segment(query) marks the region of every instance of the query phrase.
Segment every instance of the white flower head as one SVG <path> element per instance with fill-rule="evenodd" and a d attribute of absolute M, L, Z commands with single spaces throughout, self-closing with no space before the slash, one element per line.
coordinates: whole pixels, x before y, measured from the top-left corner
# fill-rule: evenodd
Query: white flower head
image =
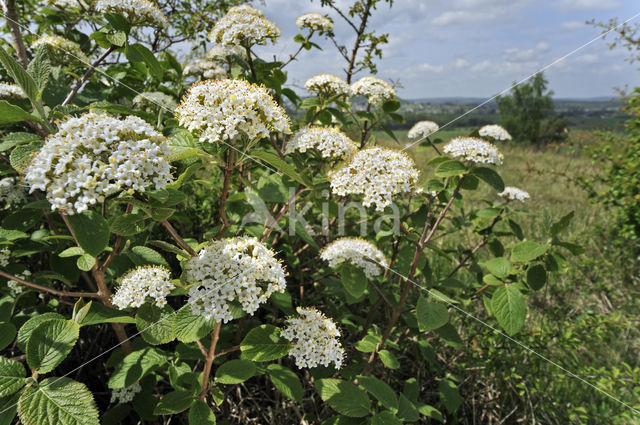
<path fill-rule="evenodd" d="M 241 46 L 237 45 L 227 44 L 216 44 L 210 48 L 205 55 L 207 59 L 214 61 L 221 62 L 225 62 L 231 57 L 238 56 L 246 59 L 246 49 Z"/>
<path fill-rule="evenodd" d="M 414 124 L 407 134 L 408 138 L 414 140 L 421 139 L 425 138 L 431 134 L 437 132 L 439 128 L 438 124 L 432 121 L 420 121 Z"/>
<path fill-rule="evenodd" d="M 500 125 L 485 125 L 479 129 L 479 135 L 483 137 L 487 137 L 497 141 L 501 141 L 512 140 L 512 136 Z"/>
<path fill-rule="evenodd" d="M 123 404 L 131 402 L 134 398 L 136 394 L 142 391 L 142 388 L 138 381 L 127 387 L 123 388 L 115 389 L 111 389 L 112 393 L 110 402 L 112 403 Z"/>
<path fill-rule="evenodd" d="M 163 28 L 168 24 L 168 20 L 156 4 L 148 0 L 97 0 L 95 7 L 95 11 L 103 13 L 114 13 L 123 15 L 132 25 L 141 26 L 151 26 Z"/>
<path fill-rule="evenodd" d="M 358 238 L 340 238 L 323 247 L 320 253 L 320 258 L 328 262 L 331 267 L 335 267 L 342 263 L 347 262 L 356 267 L 362 269 L 366 276 L 370 278 L 380 275 L 383 270 L 388 267 L 388 262 L 384 254 L 373 244 L 366 240 Z"/>
<path fill-rule="evenodd" d="M 419 173 L 412 159 L 400 151 L 379 147 L 371 147 L 357 152 L 346 165 L 328 173 L 329 182 L 333 193 L 339 196 L 351 195 L 363 195 L 363 205 L 368 206 L 375 204 L 377 210 L 382 211 L 387 206 L 391 204 L 393 195 L 403 192 L 418 191 L 417 185 L 419 177 Z"/>
<path fill-rule="evenodd" d="M 336 95 L 345 96 L 349 96 L 351 92 L 351 88 L 345 80 L 335 75 L 323 73 L 324 74 L 318 74 L 308 79 L 305 83 L 305 87 L 308 91 L 316 94 L 320 97 L 331 97 Z"/>
<path fill-rule="evenodd" d="M 137 95 L 133 100 L 133 104 L 146 110 L 155 111 L 162 109 L 170 111 L 173 111 L 177 106 L 176 102 L 173 97 L 158 91 L 151 92 L 144 92 Z"/>
<path fill-rule="evenodd" d="M 212 242 L 184 264 L 184 278 L 193 285 L 189 290 L 188 302 L 194 314 L 204 316 L 207 320 L 212 319 L 227 322 L 233 319 L 228 303 L 237 299 L 245 312 L 252 314 L 275 292 L 283 292 L 286 286 L 285 277 L 286 273 L 281 263 L 275 257 L 275 253 L 255 238 L 249 237 L 236 237 Z"/>
<path fill-rule="evenodd" d="M 240 45 L 248 47 L 255 45 L 266 45 L 268 41 L 274 43 L 281 34 L 281 30 L 270 20 L 265 17 L 263 12 L 249 5 L 243 5 L 230 8 L 226 15 L 217 21 L 208 36 L 209 40 L 216 43 L 228 45 Z"/>
<path fill-rule="evenodd" d="M 476 163 L 484 163 L 497 165 L 501 165 L 503 160 L 503 155 L 494 145 L 482 139 L 471 137 L 458 137 L 449 141 L 443 148 L 444 153 L 452 157 Z"/>
<path fill-rule="evenodd" d="M 175 112 L 180 124 L 191 131 L 200 131 L 200 141 L 206 141 L 213 143 L 231 140 L 241 137 L 252 140 L 268 137 L 271 132 L 289 133 L 289 119 L 283 108 L 278 105 L 264 86 L 259 86 L 243 80 L 221 79 L 223 80 L 208 80 L 194 83 L 185 95 L 181 104 L 177 107 Z"/>
<path fill-rule="evenodd" d="M 15 280 L 8 280 L 7 285 L 12 292 L 16 295 L 20 294 L 21 293 L 25 290 L 25 286 L 23 285 L 19 282 Z M 15 276 L 21 279 L 26 280 L 30 279 L 31 274 L 32 273 L 28 270 L 24 270 L 24 271 L 18 274 Z"/>
<path fill-rule="evenodd" d="M 24 92 L 21 87 L 16 84 L 10 83 L 0 82 L 0 99 L 10 99 L 19 100 L 26 99 L 26 96 Z"/>
<path fill-rule="evenodd" d="M 335 323 L 320 312 L 313 308 L 305 308 L 297 307 L 298 317 L 289 317 L 286 321 L 287 326 L 281 331 L 281 336 L 292 342 L 293 346 L 288 354 L 295 358 L 296 364 L 299 368 L 307 367 L 311 368 L 320 365 L 329 366 L 332 362 L 337 369 L 341 368 L 344 357 L 344 351 L 338 339 L 340 333 Z"/>
<path fill-rule="evenodd" d="M 195 76 L 200 79 L 212 79 L 225 78 L 227 75 L 227 71 L 216 61 L 205 58 L 198 58 L 189 62 L 184 66 L 183 73 L 186 76 Z"/>
<path fill-rule="evenodd" d="M 321 153 L 323 158 L 348 158 L 352 156 L 357 149 L 356 144 L 347 136 L 343 132 L 331 127 L 323 127 L 314 126 L 310 127 L 305 127 L 295 132 L 287 145 L 286 153 L 290 153 L 294 151 L 305 152 L 309 149 L 314 149 Z"/>
<path fill-rule="evenodd" d="M 171 281 L 170 272 L 165 268 L 161 266 L 145 266 L 135 268 L 127 273 L 122 277 L 120 285 L 112 298 L 112 303 L 120 309 L 124 309 L 128 307 L 139 307 L 145 303 L 149 297 L 155 300 L 155 305 L 162 308 L 166 303 L 166 298 L 175 286 Z"/>
<path fill-rule="evenodd" d="M 31 160 L 26 170 L 25 180 L 32 192 L 38 189 L 44 191 L 53 209 L 64 210 L 68 214 L 80 213 L 101 201 L 107 196 L 123 190 L 144 192 L 147 188 L 162 189 L 173 180 L 168 159 L 170 149 L 165 137 L 142 119 L 134 116 L 129 116 L 121 120 L 108 114 L 91 112 L 78 117 L 71 117 L 59 124 L 59 131 L 47 139 L 43 147 Z"/>
<path fill-rule="evenodd" d="M 5 267 L 9 264 L 11 255 L 11 251 L 7 247 L 3 247 L 0 251 L 0 267 Z"/>
<path fill-rule="evenodd" d="M 26 192 L 27 194 L 26 188 L 20 184 L 18 180 L 14 177 L 6 177 L 0 180 L 0 205 L 4 205 L 7 207 L 24 203 L 27 199 Z"/>
<path fill-rule="evenodd" d="M 49 0 L 48 2 L 50 6 L 51 5 L 63 10 L 76 9 L 82 9 L 84 5 L 81 5 L 80 0 Z M 88 8 L 85 4 L 84 8 Z"/>
<path fill-rule="evenodd" d="M 81 49 L 80 45 L 59 35 L 47 35 L 41 37 L 33 43 L 32 48 L 36 48 L 41 45 L 47 46 L 49 56 L 53 62 L 60 64 L 76 64 L 89 65 L 89 59 Z"/>
<path fill-rule="evenodd" d="M 312 30 L 317 31 L 328 33 L 332 32 L 334 28 L 334 24 L 332 20 L 328 17 L 319 13 L 315 12 L 310 12 L 299 16 L 296 20 L 297 27 L 301 30 L 305 28 L 308 28 Z"/>
<path fill-rule="evenodd" d="M 396 98 L 396 93 L 393 87 L 385 81 L 376 77 L 370 76 L 365 76 L 352 84 L 351 88 L 352 96 L 365 96 L 372 105 L 382 105 L 385 101 Z"/>
<path fill-rule="evenodd" d="M 517 200 L 523 203 L 525 203 L 530 197 L 529 193 L 515 187 L 507 186 L 503 191 L 497 195 L 503 198 L 513 201 Z"/>

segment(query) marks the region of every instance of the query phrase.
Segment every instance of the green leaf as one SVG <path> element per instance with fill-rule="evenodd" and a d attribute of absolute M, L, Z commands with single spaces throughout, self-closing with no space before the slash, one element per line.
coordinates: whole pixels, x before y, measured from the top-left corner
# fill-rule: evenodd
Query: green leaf
<path fill-rule="evenodd" d="M 110 233 L 107 221 L 99 214 L 94 211 L 90 210 L 79 214 L 70 215 L 67 217 L 71 226 L 75 232 L 75 236 L 79 245 L 83 248 L 85 252 L 96 258 L 108 245 Z"/>
<path fill-rule="evenodd" d="M 564 216 L 557 222 L 552 225 L 550 229 L 551 236 L 555 236 L 567 228 L 574 216 L 574 211 L 571 211 L 571 212 Z"/>
<path fill-rule="evenodd" d="M 423 415 L 433 419 L 437 420 L 442 423 L 445 423 L 445 420 L 442 414 L 439 410 L 432 406 L 428 405 L 422 405 L 418 407 L 418 411 Z"/>
<path fill-rule="evenodd" d="M 371 401 L 365 391 L 350 382 L 338 379 L 320 379 L 315 382 L 315 386 L 322 400 L 339 413 L 346 416 L 353 417 L 363 417 L 368 415 L 371 407 Z"/>
<path fill-rule="evenodd" d="M 16 330 L 15 326 L 11 323 L 0 323 L 0 350 L 4 349 L 11 344 L 16 336 Z"/>
<path fill-rule="evenodd" d="M 375 377 L 358 375 L 357 377 L 358 381 L 358 385 L 362 387 L 371 394 L 385 407 L 391 410 L 397 411 L 398 407 L 398 399 L 393 389 L 385 382 Z"/>
<path fill-rule="evenodd" d="M 39 95 L 38 86 L 29 73 L 2 47 L 0 47 L 0 62 L 14 82 L 19 85 L 30 100 L 35 103 L 39 101 Z"/>
<path fill-rule="evenodd" d="M 535 264 L 530 266 L 527 270 L 526 279 L 527 283 L 532 289 L 536 290 L 540 290 L 545 284 L 547 280 L 547 274 L 545 269 L 542 264 Z"/>
<path fill-rule="evenodd" d="M 4 100 L 0 100 L 0 125 L 30 120 L 39 122 L 41 120 L 39 118 L 31 114 L 18 106 L 12 104 Z"/>
<path fill-rule="evenodd" d="M 112 45 L 119 47 L 121 47 L 125 44 L 127 40 L 127 36 L 124 32 L 120 31 L 118 31 L 114 33 L 108 33 L 105 35 L 105 39 Z"/>
<path fill-rule="evenodd" d="M 396 414 L 398 418 L 408 421 L 415 421 L 419 420 L 419 414 L 413 402 L 407 398 L 404 394 L 399 394 L 399 406 L 397 414 Z"/>
<path fill-rule="evenodd" d="M 142 337 L 148 343 L 154 345 L 158 345 L 167 343 L 171 341 L 175 338 L 172 327 L 173 317 L 175 312 L 168 304 L 161 308 L 154 304 L 146 303 L 141 306 L 138 310 L 135 318 L 136 326 Z"/>
<path fill-rule="evenodd" d="M 513 335 L 519 332 L 523 327 L 526 315 L 526 304 L 524 298 L 518 289 L 511 285 L 507 285 L 497 289 L 493 295 L 491 301 L 491 308 L 500 325 L 509 335 Z"/>
<path fill-rule="evenodd" d="M 540 244 L 536 242 L 532 241 L 525 241 L 520 243 L 519 243 L 512 248 L 511 259 L 512 262 L 521 263 L 525 263 L 533 260 L 539 257 L 545 253 L 549 248 L 549 244 Z"/>
<path fill-rule="evenodd" d="M 13 396 L 9 397 L 0 398 L 0 412 L 3 412 L 0 416 L 0 425 L 10 425 L 15 424 L 14 419 L 17 413 L 17 405 L 19 394 L 14 394 Z"/>
<path fill-rule="evenodd" d="M 59 257 L 64 258 L 72 257 L 76 256 L 80 256 L 84 254 L 84 250 L 80 247 L 75 246 L 77 247 L 71 247 L 64 250 L 58 254 Z"/>
<path fill-rule="evenodd" d="M 136 44 L 128 45 L 126 49 L 126 54 L 129 60 L 133 62 L 145 62 L 149 68 L 150 73 L 155 77 L 161 79 L 163 75 L 164 70 L 159 62 L 156 58 L 154 54 L 147 48 L 141 44 L 137 43 Z"/>
<path fill-rule="evenodd" d="M 503 180 L 499 174 L 491 168 L 483 167 L 474 167 L 471 171 L 471 173 L 484 181 L 492 187 L 498 192 L 504 191 L 505 186 Z"/>
<path fill-rule="evenodd" d="M 439 164 L 434 172 L 437 177 L 443 178 L 461 175 L 466 173 L 467 171 L 466 167 L 461 162 L 454 160 L 449 160 Z"/>
<path fill-rule="evenodd" d="M 81 326 L 86 326 L 103 323 L 135 323 L 135 319 L 123 312 L 103 305 L 103 304 L 92 302 L 86 314 L 78 323 Z"/>
<path fill-rule="evenodd" d="M 89 271 L 93 268 L 96 263 L 96 258 L 88 253 L 83 254 L 77 258 L 77 267 L 81 270 L 85 271 Z"/>
<path fill-rule="evenodd" d="M 383 364 L 387 367 L 391 369 L 396 369 L 400 368 L 400 364 L 399 362 L 393 353 L 387 350 L 381 350 L 378 354 Z"/>
<path fill-rule="evenodd" d="M 206 336 L 213 330 L 216 324 L 215 320 L 206 320 L 202 315 L 194 315 L 189 304 L 187 304 L 179 309 L 173 318 L 172 325 L 173 334 L 179 341 L 187 343 L 193 342 Z"/>
<path fill-rule="evenodd" d="M 484 266 L 488 269 L 490 273 L 499 278 L 503 279 L 509 276 L 512 272 L 512 268 L 510 262 L 506 258 L 502 257 L 497 257 L 499 258 L 494 258 L 484 263 Z"/>
<path fill-rule="evenodd" d="M 340 274 L 342 283 L 346 292 L 347 292 L 355 298 L 359 298 L 365 291 L 367 284 L 367 278 L 363 271 L 358 267 L 348 264 L 343 264 L 340 268 Z"/>
<path fill-rule="evenodd" d="M 371 352 L 375 351 L 381 339 L 380 337 L 369 333 L 360 340 L 354 346 L 358 351 L 365 352 Z"/>
<path fill-rule="evenodd" d="M 383 411 L 372 416 L 371 421 L 371 425 L 402 425 L 403 422 L 398 419 L 392 412 L 387 411 Z"/>
<path fill-rule="evenodd" d="M 124 32 L 128 34 L 131 28 L 131 24 L 127 20 L 126 18 L 119 14 L 109 13 L 104 13 L 104 17 L 115 30 Z"/>
<path fill-rule="evenodd" d="M 133 214 L 127 214 L 116 217 L 111 223 L 110 228 L 114 234 L 125 236 L 131 236 L 140 233 L 146 228 L 146 224 L 145 220 L 147 215 L 143 213 L 137 213 Z"/>
<path fill-rule="evenodd" d="M 169 265 L 160 253 L 150 248 L 143 246 L 135 246 L 126 252 L 127 257 L 137 266 L 152 265 L 160 265 L 170 269 Z"/>
<path fill-rule="evenodd" d="M 449 319 L 449 314 L 447 308 L 442 304 L 427 301 L 424 297 L 419 297 L 416 308 L 416 312 L 419 328 L 421 332 L 437 329 L 448 323 Z"/>
<path fill-rule="evenodd" d="M 399 109 L 400 107 L 400 103 L 398 100 L 394 99 L 390 99 L 390 100 L 385 101 L 382 106 L 384 112 L 389 113 L 393 112 Z"/>
<path fill-rule="evenodd" d="M 182 412 L 190 407 L 194 400 L 194 398 L 190 392 L 178 390 L 169 393 L 163 396 L 154 409 L 153 413 L 156 415 L 170 415 Z"/>
<path fill-rule="evenodd" d="M 28 66 L 27 72 L 32 76 L 38 89 L 38 95 L 41 96 L 49 79 L 49 76 L 51 72 L 51 66 L 48 54 L 48 50 L 46 44 L 42 44 L 37 47 L 35 56 Z"/>
<path fill-rule="evenodd" d="M 19 362 L 8 358 L 0 357 L 0 397 L 6 397 L 15 393 L 23 387 L 25 383 L 26 371 L 23 365 Z"/>
<path fill-rule="evenodd" d="M 31 160 L 32 156 L 40 150 L 43 145 L 43 142 L 39 141 L 31 143 L 18 146 L 13 149 L 9 157 L 11 166 L 18 172 L 23 172 L 28 165 Z"/>
<path fill-rule="evenodd" d="M 240 346 L 243 358 L 258 362 L 262 362 L 274 360 L 282 357 L 288 354 L 291 347 L 290 342 L 280 336 L 280 329 L 271 325 L 262 325 L 249 331 L 241 343 Z"/>
<path fill-rule="evenodd" d="M 250 156 L 257 158 L 265 162 L 274 167 L 278 170 L 282 172 L 292 179 L 305 186 L 308 187 L 312 186 L 312 184 L 304 179 L 295 169 L 295 168 L 278 157 L 277 155 L 262 151 L 251 151 Z"/>
<path fill-rule="evenodd" d="M 254 363 L 248 360 L 237 359 L 235 360 L 231 360 L 224 363 L 217 368 L 215 376 L 217 382 L 224 384 L 237 384 L 245 381 L 253 376 L 256 371 L 256 367 Z"/>
<path fill-rule="evenodd" d="M 52 377 L 44 380 L 37 385 L 28 386 L 21 395 L 18 404 L 18 412 L 20 420 L 26 425 L 99 425 L 99 414 L 92 395 L 85 385 L 65 377 L 58 378 Z"/>
<path fill-rule="evenodd" d="M 168 360 L 162 351 L 153 347 L 147 347 L 133 352 L 126 356 L 122 361 L 118 363 L 108 382 L 108 388 L 113 389 L 124 388 L 129 386 L 138 381 L 149 373 L 157 368 L 166 364 Z"/>
<path fill-rule="evenodd" d="M 57 319 L 66 320 L 65 317 L 57 313 L 51 312 L 40 314 L 33 317 L 26 321 L 21 327 L 18 332 L 17 341 L 18 348 L 24 352 L 26 351 L 27 342 L 29 339 L 33 331 L 42 323 L 48 321 Z"/>
<path fill-rule="evenodd" d="M 30 368 L 36 370 L 41 374 L 49 372 L 62 362 L 70 352 L 74 346 L 79 336 L 79 325 L 72 320 L 53 319 L 40 324 L 34 330 L 29 338 L 26 348 L 26 357 Z"/>
<path fill-rule="evenodd" d="M 286 367 L 276 364 L 272 364 L 267 367 L 267 373 L 275 386 L 280 392 L 288 398 L 298 402 L 302 402 L 303 392 L 303 388 L 299 378 L 296 374 Z"/>
<path fill-rule="evenodd" d="M 443 403 L 448 412 L 453 413 L 460 407 L 462 400 L 457 387 L 452 381 L 446 379 L 441 381 L 440 380 L 439 388 L 440 396 Z"/>
<path fill-rule="evenodd" d="M 192 405 L 188 413 L 188 421 L 189 425 L 216 425 L 216 419 L 214 414 L 207 404 L 201 400 L 196 400 Z"/>

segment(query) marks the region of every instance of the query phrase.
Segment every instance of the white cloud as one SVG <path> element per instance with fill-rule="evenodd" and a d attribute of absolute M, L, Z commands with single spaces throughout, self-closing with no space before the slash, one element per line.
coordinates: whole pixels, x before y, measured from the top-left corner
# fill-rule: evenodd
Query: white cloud
<path fill-rule="evenodd" d="M 440 65 L 436 66 L 425 63 L 417 66 L 417 71 L 436 73 L 440 73 L 444 71 L 444 66 Z"/>
<path fill-rule="evenodd" d="M 559 0 L 552 5 L 556 7 L 565 10 L 609 10 L 616 9 L 622 5 L 616 0 Z"/>
<path fill-rule="evenodd" d="M 462 58 L 458 58 L 455 62 L 455 66 L 458 68 L 465 68 L 469 66 L 470 65 L 468 61 Z"/>
<path fill-rule="evenodd" d="M 547 53 L 550 49 L 550 45 L 545 42 L 538 42 L 535 47 L 530 49 L 510 48 L 504 51 L 504 57 L 506 61 L 511 62 L 524 62 L 538 60 L 542 59 L 545 53 Z"/>
<path fill-rule="evenodd" d="M 458 24 L 482 24 L 491 22 L 502 21 L 513 15 L 513 12 L 525 4 L 530 2 L 530 0 L 450 0 L 441 5 L 446 8 L 430 22 L 434 25 L 443 26 Z"/>
<path fill-rule="evenodd" d="M 598 62 L 599 58 L 599 56 L 594 54 L 582 54 L 584 55 L 577 56 L 574 60 L 575 62 L 585 64 L 590 64 Z"/>
<path fill-rule="evenodd" d="M 493 66 L 491 62 L 487 60 L 486 60 L 482 62 L 474 65 L 470 68 L 470 71 L 476 73 L 483 72 L 489 69 L 493 68 Z"/>
<path fill-rule="evenodd" d="M 567 21 L 562 23 L 562 28 L 570 30 L 585 28 L 586 26 L 585 22 L 579 21 Z"/>

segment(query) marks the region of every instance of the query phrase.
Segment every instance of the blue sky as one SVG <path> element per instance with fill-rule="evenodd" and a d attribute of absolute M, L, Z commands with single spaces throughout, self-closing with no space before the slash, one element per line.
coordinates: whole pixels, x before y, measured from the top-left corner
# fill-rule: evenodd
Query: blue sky
<path fill-rule="evenodd" d="M 591 40 L 600 34 L 600 29 L 584 23 L 592 18 L 603 22 L 615 17 L 625 20 L 640 12 L 640 1 L 631 0 L 395 0 L 392 9 L 382 3 L 374 15 L 372 26 L 378 33 L 390 33 L 390 43 L 385 46 L 383 58 L 379 63 L 379 77 L 389 80 L 399 80 L 404 87 L 398 91 L 402 98 L 459 97 L 490 97 Z M 640 86 L 640 65 L 625 63 L 628 53 L 622 48 L 610 50 L 605 40 L 597 41 L 550 68 L 545 73 L 556 96 L 581 98 L 601 96 L 616 96 L 615 88 Z M 339 39 L 351 43 L 353 39 L 346 24 L 331 10 L 320 7 L 320 1 L 290 0 L 265 0 L 255 5 L 264 9 L 265 15 L 277 23 L 284 33 L 276 45 L 258 49 L 260 54 L 285 58 L 299 46 L 291 40 L 298 31 L 294 19 L 303 12 L 318 11 L 333 17 Z M 323 51 L 313 50 L 302 54 L 300 59 L 287 67 L 290 82 L 301 86 L 307 78 L 321 71 L 343 75 L 341 58 L 329 40 L 318 39 Z M 337 4 L 348 4 L 347 0 L 336 0 Z M 631 22 L 640 22 L 640 16 Z"/>

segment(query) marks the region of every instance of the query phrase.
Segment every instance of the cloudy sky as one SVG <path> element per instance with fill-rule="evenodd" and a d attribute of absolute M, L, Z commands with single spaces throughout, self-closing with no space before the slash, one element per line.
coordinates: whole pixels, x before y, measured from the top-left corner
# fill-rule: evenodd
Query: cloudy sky
<path fill-rule="evenodd" d="M 597 37 L 600 33 L 599 29 L 584 23 L 592 19 L 603 22 L 615 17 L 625 21 L 640 12 L 640 3 L 636 0 L 395 0 L 392 9 L 382 2 L 375 13 L 371 26 L 379 33 L 390 33 L 390 41 L 384 48 L 383 58 L 379 63 L 379 77 L 401 81 L 400 95 L 405 98 L 458 97 L 490 97 Z M 616 95 L 615 88 L 640 86 L 639 63 L 630 64 L 624 60 L 629 54 L 622 48 L 610 50 L 605 40 L 598 40 L 545 71 L 556 97 L 580 98 Z M 299 46 L 291 40 L 299 31 L 295 25 L 295 17 L 310 10 L 325 13 L 334 19 L 338 39 L 352 42 L 351 30 L 332 10 L 321 8 L 319 0 L 265 0 L 256 4 L 282 28 L 283 34 L 277 45 L 259 49 L 261 55 L 274 55 L 284 59 Z M 329 40 L 319 39 L 323 49 L 303 53 L 298 61 L 288 66 L 290 81 L 302 85 L 305 79 L 319 72 L 326 72 L 343 75 L 341 58 Z M 338 4 L 351 3 L 346 0 L 336 0 Z M 640 22 L 640 16 L 631 22 Z"/>

